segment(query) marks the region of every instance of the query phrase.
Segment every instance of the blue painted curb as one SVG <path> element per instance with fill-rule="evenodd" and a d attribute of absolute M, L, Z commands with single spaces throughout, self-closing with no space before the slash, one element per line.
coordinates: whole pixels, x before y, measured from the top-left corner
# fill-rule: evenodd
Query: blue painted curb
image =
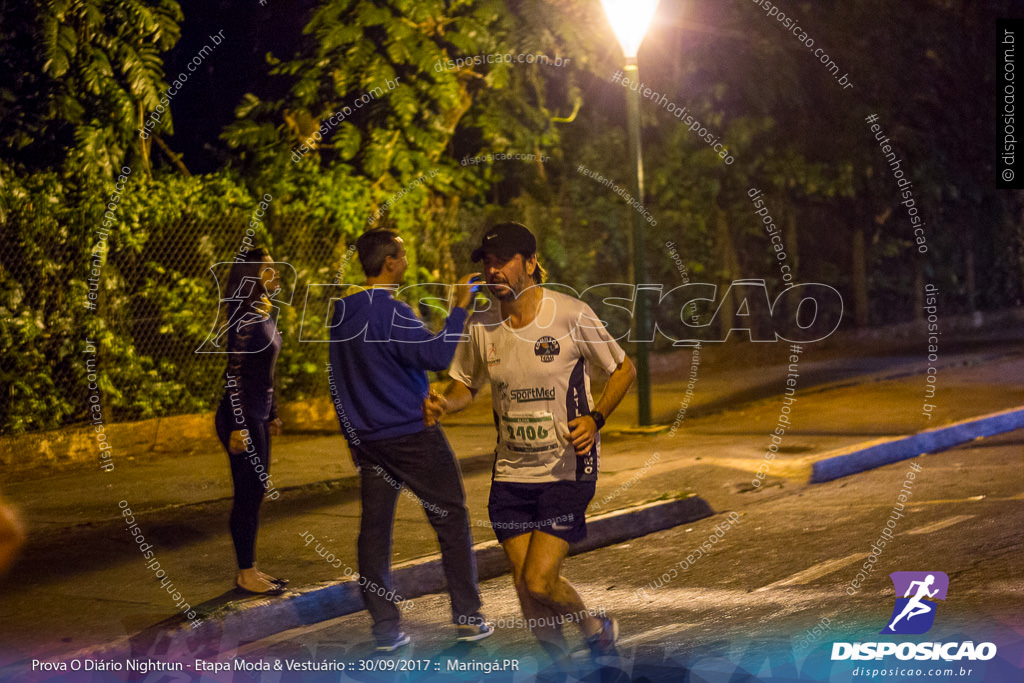
<path fill-rule="evenodd" d="M 341 580 L 324 582 L 295 588 L 280 596 L 215 601 L 194 607 L 199 617 L 196 626 L 178 616 L 167 619 L 129 638 L 46 660 L 139 658 L 158 656 L 165 660 L 187 660 L 265 638 L 274 634 L 328 620 L 363 610 L 364 606 L 355 576 Z M 601 514 L 587 520 L 588 534 L 585 540 L 570 547 L 570 554 L 576 554 L 688 523 L 713 515 L 714 511 L 707 502 L 695 495 L 686 498 L 648 503 Z M 413 598 L 443 591 L 445 585 L 439 554 L 394 565 L 392 572 L 395 594 L 414 604 Z M 474 545 L 479 580 L 483 581 L 505 574 L 509 568 L 503 550 L 496 540 Z M 406 614 L 415 619 L 415 608 Z M 4 668 L 13 670 L 24 662 Z"/>
<path fill-rule="evenodd" d="M 896 438 L 866 447 L 859 445 L 846 452 L 841 451 L 837 455 L 813 462 L 810 483 L 822 483 L 884 465 L 918 456 L 922 454 L 938 452 L 978 438 L 1004 433 L 1024 427 L 1024 409 L 1017 408 L 969 419 L 944 427 L 924 431 L 917 434 Z"/>

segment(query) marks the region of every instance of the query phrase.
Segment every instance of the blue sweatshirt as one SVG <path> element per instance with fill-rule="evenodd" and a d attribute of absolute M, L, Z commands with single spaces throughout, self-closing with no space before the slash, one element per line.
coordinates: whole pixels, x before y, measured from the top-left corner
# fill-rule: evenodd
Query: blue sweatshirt
<path fill-rule="evenodd" d="M 436 335 L 427 328 L 408 305 L 392 298 L 392 290 L 384 288 L 354 288 L 354 292 L 336 301 L 331 323 L 329 362 L 329 381 L 332 399 L 343 434 L 350 444 L 414 434 L 424 430 L 422 402 L 430 390 L 426 370 L 440 371 L 447 369 L 453 359 L 467 316 L 466 309 L 454 308 L 447 319 L 443 330 Z"/>

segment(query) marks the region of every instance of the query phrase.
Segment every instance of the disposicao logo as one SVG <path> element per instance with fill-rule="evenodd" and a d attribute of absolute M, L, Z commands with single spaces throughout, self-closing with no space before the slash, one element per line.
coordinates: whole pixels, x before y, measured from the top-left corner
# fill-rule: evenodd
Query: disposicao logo
<path fill-rule="evenodd" d="M 932 571 L 918 572 L 895 572 L 890 574 L 896 593 L 895 605 L 886 627 L 879 633 L 885 635 L 916 635 L 925 633 L 933 627 L 938 604 L 935 600 L 945 600 L 949 584 L 948 576 L 944 572 Z M 887 656 L 895 655 L 898 660 L 933 660 L 954 661 L 965 659 L 973 661 L 993 659 L 998 651 L 994 643 L 988 642 L 976 644 L 970 640 L 963 642 L 858 642 L 854 643 L 834 642 L 831 654 L 831 660 L 880 660 Z"/>
<path fill-rule="evenodd" d="M 889 576 L 894 585 L 897 597 L 889 623 L 880 633 L 885 634 L 924 634 L 933 626 L 938 603 L 934 600 L 945 600 L 949 583 L 948 577 L 944 572 L 931 571 L 929 572 L 894 572 Z"/>

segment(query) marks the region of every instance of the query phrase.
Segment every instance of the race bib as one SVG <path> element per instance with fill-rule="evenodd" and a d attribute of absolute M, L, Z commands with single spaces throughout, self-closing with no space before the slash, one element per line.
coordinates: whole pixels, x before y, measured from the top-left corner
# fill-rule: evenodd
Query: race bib
<path fill-rule="evenodd" d="M 563 448 L 558 439 L 552 414 L 544 410 L 529 414 L 513 414 L 501 416 L 500 423 L 503 444 L 510 453 L 520 454 L 526 460 L 542 463 L 555 459 L 562 454 Z"/>

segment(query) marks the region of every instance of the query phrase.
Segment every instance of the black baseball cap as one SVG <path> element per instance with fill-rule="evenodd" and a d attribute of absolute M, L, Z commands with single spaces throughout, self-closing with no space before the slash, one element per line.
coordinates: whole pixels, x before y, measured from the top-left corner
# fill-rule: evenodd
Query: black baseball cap
<path fill-rule="evenodd" d="M 484 234 L 480 246 L 471 253 L 471 261 L 476 262 L 482 260 L 487 252 L 503 257 L 511 257 L 517 254 L 523 254 L 526 258 L 536 253 L 536 239 L 529 229 L 520 223 L 508 222 L 495 225 Z"/>

